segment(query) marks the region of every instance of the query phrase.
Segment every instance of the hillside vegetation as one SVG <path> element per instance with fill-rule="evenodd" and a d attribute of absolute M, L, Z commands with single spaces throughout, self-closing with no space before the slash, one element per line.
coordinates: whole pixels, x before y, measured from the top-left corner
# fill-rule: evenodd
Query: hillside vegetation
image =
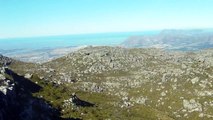
<path fill-rule="evenodd" d="M 213 49 L 211 49 L 195 52 L 169 52 L 161 49 L 147 48 L 132 48 L 130 49 L 118 47 L 112 47 L 100 46 L 98 47 L 87 47 L 71 53 L 68 55 L 42 64 L 26 63 L 14 60 L 10 60 L 7 65 L 2 62 L 1 82 L 0 92 L 5 93 L 1 96 L 11 94 L 7 91 L 13 90 L 13 87 L 9 89 L 10 84 L 2 84 L 7 80 L 12 81 L 17 88 L 23 88 L 27 93 L 25 100 L 34 99 L 42 100 L 42 103 L 49 105 L 51 109 L 46 118 L 65 119 L 82 119 L 129 120 L 154 120 L 158 119 L 163 120 L 213 120 Z M 30 84 L 24 84 L 22 79 L 26 79 L 40 88 L 32 92 Z M 6 114 L 0 108 L 0 118 Z M 32 107 L 31 112 L 33 110 L 41 107 Z M 33 117 L 41 118 L 44 116 L 32 116 Z M 23 85 L 20 86 L 20 81 L 21 80 Z M 8 70 L 13 71 L 12 75 Z M 36 109 L 35 113 L 40 112 Z"/>

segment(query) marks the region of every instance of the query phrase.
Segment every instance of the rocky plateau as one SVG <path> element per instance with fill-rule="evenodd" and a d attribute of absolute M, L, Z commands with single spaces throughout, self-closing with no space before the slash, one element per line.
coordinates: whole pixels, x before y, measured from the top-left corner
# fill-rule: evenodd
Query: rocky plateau
<path fill-rule="evenodd" d="M 152 120 L 213 120 L 213 49 L 208 49 L 190 52 L 168 51 L 157 48 L 130 48 L 116 47 L 98 46 L 96 47 L 90 46 L 70 53 L 68 55 L 43 63 L 29 63 L 11 59 L 4 56 L 0 56 L 0 63 L 1 67 L 0 78 L 0 119 L 13 119 L 12 115 L 20 119 L 84 119 L 127 120 L 139 120 L 143 119 Z"/>

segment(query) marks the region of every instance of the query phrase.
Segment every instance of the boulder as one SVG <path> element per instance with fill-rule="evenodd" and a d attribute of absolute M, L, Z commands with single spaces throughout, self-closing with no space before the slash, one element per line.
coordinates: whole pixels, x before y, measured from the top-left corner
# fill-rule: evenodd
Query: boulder
<path fill-rule="evenodd" d="M 191 83 L 194 84 L 198 82 L 200 80 L 198 79 L 200 78 L 196 77 L 192 79 L 191 78 Z"/>
<path fill-rule="evenodd" d="M 193 111 L 201 112 L 202 110 L 202 105 L 198 102 L 195 101 L 195 99 L 185 100 L 184 98 L 183 103 L 183 107 L 189 111 L 190 112 L 195 112 Z"/>
<path fill-rule="evenodd" d="M 23 76 L 27 79 L 31 79 L 33 75 L 28 73 L 27 73 Z"/>

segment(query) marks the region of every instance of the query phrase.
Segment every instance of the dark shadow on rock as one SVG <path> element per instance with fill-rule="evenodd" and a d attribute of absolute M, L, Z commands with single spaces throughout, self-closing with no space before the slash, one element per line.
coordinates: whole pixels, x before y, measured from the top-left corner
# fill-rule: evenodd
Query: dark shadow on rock
<path fill-rule="evenodd" d="M 34 83 L 28 79 L 25 78 L 25 77 L 17 75 L 16 73 L 9 69 L 6 69 L 5 72 L 12 77 L 13 77 L 14 82 L 17 84 L 18 84 L 18 86 L 22 87 L 24 90 L 29 92 L 32 93 L 38 92 L 42 87 L 41 87 L 38 85 Z"/>
<path fill-rule="evenodd" d="M 84 107 L 93 107 L 95 104 L 82 100 L 78 98 L 76 94 L 72 94 L 71 98 L 74 105 Z"/>
<path fill-rule="evenodd" d="M 67 118 L 63 118 L 59 117 L 61 116 L 60 110 L 57 109 L 51 106 L 51 104 L 43 99 L 41 98 L 35 97 L 31 94 L 38 92 L 42 87 L 36 84 L 30 80 L 25 78 L 22 76 L 20 76 L 11 70 L 6 68 L 5 72 L 12 77 L 15 84 L 13 88 L 14 89 L 8 90 L 6 94 L 0 91 L 0 119 L 7 120 L 20 120 L 24 119 L 35 120 L 44 120 L 48 119 L 53 120 L 81 120 L 79 119 Z"/>

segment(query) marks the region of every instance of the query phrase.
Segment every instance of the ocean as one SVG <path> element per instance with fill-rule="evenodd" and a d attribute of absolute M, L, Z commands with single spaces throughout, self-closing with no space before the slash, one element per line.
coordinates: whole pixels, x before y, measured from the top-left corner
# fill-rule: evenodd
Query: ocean
<path fill-rule="evenodd" d="M 158 34 L 162 31 L 146 31 L 142 32 L 132 32 L 110 33 L 87 34 L 77 35 L 72 35 L 50 36 L 38 37 L 20 38 L 0 39 L 0 54 L 16 59 L 23 61 L 30 62 L 45 62 L 52 59 L 58 58 L 65 55 L 89 45 L 98 46 L 120 46 L 126 40 L 131 36 L 154 35 Z M 188 51 L 204 49 L 208 48 L 212 48 L 212 40 L 205 36 L 205 33 L 203 38 L 207 38 L 209 39 L 203 39 L 198 36 L 196 32 L 195 36 L 197 36 L 196 38 L 192 37 L 186 41 L 184 37 L 184 39 L 176 40 L 171 37 L 172 40 L 160 41 L 155 42 L 148 40 L 144 40 L 142 44 L 146 45 L 141 47 L 158 47 L 158 48 L 163 46 L 165 50 L 175 50 Z M 191 34 L 191 31 L 184 31 L 184 34 Z M 211 35 L 211 32 L 206 35 Z"/>
<path fill-rule="evenodd" d="M 119 45 L 129 37 L 131 36 L 142 35 L 151 35 L 156 34 L 160 31 L 146 31 L 142 32 L 131 32 L 111 33 L 102 33 L 92 34 L 72 35 L 50 36 L 38 37 L 18 38 L 14 38 L 0 39 L 0 49 L 1 51 L 6 50 L 6 51 L 11 50 L 26 50 L 45 49 L 45 48 L 49 49 L 65 47 L 72 47 L 89 45 L 108 46 L 117 46 Z"/>
<path fill-rule="evenodd" d="M 38 37 L 18 38 L 14 38 L 0 39 L 0 54 L 19 60 L 27 62 L 35 62 L 39 63 L 46 62 L 52 59 L 58 58 L 76 50 L 80 49 L 83 47 L 91 45 L 96 46 L 119 46 L 127 39 L 131 36 L 146 35 L 151 35 L 156 34 L 160 31 L 146 31 L 144 32 L 132 32 L 110 33 L 102 33 L 92 34 L 70 35 L 50 36 Z"/>

